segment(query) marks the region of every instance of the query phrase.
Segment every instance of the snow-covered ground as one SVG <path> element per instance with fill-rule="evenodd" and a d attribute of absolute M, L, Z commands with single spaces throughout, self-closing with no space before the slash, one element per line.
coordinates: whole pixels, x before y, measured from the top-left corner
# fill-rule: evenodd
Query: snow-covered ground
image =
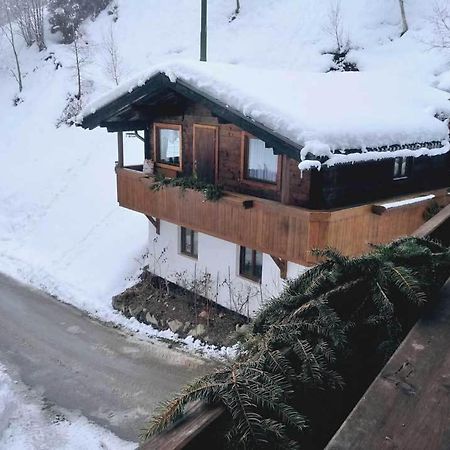
<path fill-rule="evenodd" d="M 114 168 L 116 153 L 115 136 L 104 131 L 88 131 L 56 125 L 66 103 L 66 95 L 75 91 L 73 58 L 69 47 L 57 43 L 57 36 L 47 35 L 48 50 L 39 53 L 36 48 L 21 48 L 20 57 L 25 72 L 23 102 L 14 108 L 12 101 L 18 90 L 8 68 L 11 62 L 7 43 L 0 43 L 0 133 L 2 145 L 0 151 L 0 270 L 51 293 L 106 320 L 118 320 L 111 307 L 111 296 L 124 289 L 141 266 L 147 243 L 147 220 L 144 216 L 119 208 L 116 202 Z M 332 65 L 332 55 L 326 54 L 336 46 L 330 29 L 329 10 L 334 0 L 243 0 L 241 12 L 233 22 L 228 21 L 236 3 L 232 0 L 209 0 L 209 57 L 211 61 L 270 68 L 322 72 Z M 363 71 L 382 71 L 432 86 L 450 89 L 450 50 L 433 47 L 439 38 L 433 28 L 433 1 L 407 0 L 406 5 L 410 31 L 400 39 L 401 26 L 398 0 L 341 0 L 341 20 L 343 35 L 348 36 L 351 49 L 348 56 Z M 114 87 L 104 68 L 105 51 L 103 42 L 112 27 L 122 60 L 124 79 L 166 59 L 198 59 L 200 0 L 118 0 L 119 19 L 115 24 L 105 11 L 94 21 L 88 20 L 83 27 L 90 50 L 90 63 L 83 67 L 85 79 L 91 82 L 87 103 Z M 51 51 L 63 67 L 56 70 L 52 59 L 46 60 Z"/>
<path fill-rule="evenodd" d="M 48 404 L 41 398 L 19 382 L 15 381 L 6 373 L 4 368 L 0 364 L 0 449 L 9 450 L 51 450 L 55 449 L 62 450 L 129 450 L 136 448 L 137 444 L 121 440 L 110 432 L 90 422 L 84 417 L 72 412 L 65 411 Z"/>

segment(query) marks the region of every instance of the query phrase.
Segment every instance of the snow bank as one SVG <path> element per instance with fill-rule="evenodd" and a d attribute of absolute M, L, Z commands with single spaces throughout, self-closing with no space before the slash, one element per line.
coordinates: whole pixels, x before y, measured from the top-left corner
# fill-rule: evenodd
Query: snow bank
<path fill-rule="evenodd" d="M 0 448 L 11 450 L 51 450 L 55 449 L 62 450 L 124 450 L 136 448 L 136 444 L 124 441 L 118 438 L 110 432 L 90 422 L 85 418 L 76 414 L 44 405 L 42 399 L 29 392 L 21 383 L 14 382 L 0 364 Z"/>
<path fill-rule="evenodd" d="M 396 145 L 445 140 L 449 136 L 446 124 L 434 117 L 439 114 L 450 114 L 449 94 L 412 79 L 407 79 L 381 71 L 367 72 L 348 72 L 312 73 L 251 68 L 240 65 L 179 61 L 159 64 L 140 74 L 89 105 L 79 117 L 79 121 L 114 100 L 146 83 L 157 73 L 164 73 L 172 83 L 180 80 L 205 93 L 255 121 L 286 137 L 301 147 L 313 142 L 307 150 L 303 149 L 302 153 L 314 151 L 316 156 L 331 155 L 335 150 Z"/>

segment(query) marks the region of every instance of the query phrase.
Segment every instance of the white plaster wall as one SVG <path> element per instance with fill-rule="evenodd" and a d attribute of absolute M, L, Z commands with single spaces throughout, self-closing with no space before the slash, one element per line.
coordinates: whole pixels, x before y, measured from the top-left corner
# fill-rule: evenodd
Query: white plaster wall
<path fill-rule="evenodd" d="M 161 221 L 160 226 L 160 235 L 156 234 L 154 226 L 149 223 L 149 269 L 156 274 L 173 282 L 180 285 L 185 285 L 195 279 L 200 280 L 206 272 L 212 276 L 208 291 L 203 293 L 209 298 L 228 308 L 235 310 L 243 314 L 253 316 L 263 303 L 281 291 L 285 282 L 280 278 L 279 269 L 269 255 L 263 254 L 263 267 L 261 284 L 239 276 L 239 246 L 235 244 L 202 233 L 198 233 L 198 260 L 179 253 L 179 227 L 172 223 Z M 289 262 L 288 267 L 288 277 L 293 278 L 305 271 L 305 267 Z"/>

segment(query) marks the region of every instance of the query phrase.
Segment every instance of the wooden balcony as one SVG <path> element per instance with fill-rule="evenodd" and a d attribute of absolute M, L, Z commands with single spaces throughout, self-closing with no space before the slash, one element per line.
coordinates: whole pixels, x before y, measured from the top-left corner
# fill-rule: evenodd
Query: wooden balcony
<path fill-rule="evenodd" d="M 285 260 L 308 266 L 317 262 L 310 249 L 333 247 L 350 256 L 355 256 L 363 253 L 369 249 L 369 244 L 386 243 L 396 238 L 411 234 L 424 223 L 423 214 L 427 207 L 435 201 L 442 205 L 450 204 L 450 197 L 445 189 L 419 194 L 424 195 L 434 194 L 435 198 L 387 209 L 380 205 L 371 204 L 329 211 L 317 211 L 285 205 L 277 202 L 241 194 L 228 193 L 217 202 L 205 201 L 201 193 L 172 187 L 155 191 L 150 188 L 155 179 L 145 175 L 140 171 L 130 168 L 117 168 L 118 200 L 121 206 L 222 239 L 260 251 Z"/>

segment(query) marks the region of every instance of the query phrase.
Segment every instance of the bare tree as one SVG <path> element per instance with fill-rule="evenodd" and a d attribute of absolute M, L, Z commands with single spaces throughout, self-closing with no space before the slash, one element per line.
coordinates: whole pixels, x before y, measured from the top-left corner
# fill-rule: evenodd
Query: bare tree
<path fill-rule="evenodd" d="M 117 85 L 119 85 L 121 78 L 123 74 L 123 61 L 121 57 L 115 36 L 114 31 L 112 23 L 107 33 L 104 37 L 103 42 L 103 46 L 105 54 L 105 62 L 104 66 L 105 72 L 110 79 Z"/>
<path fill-rule="evenodd" d="M 407 32 L 409 28 L 406 16 L 404 0 L 399 0 L 399 4 L 400 8 L 402 23 L 402 31 L 400 37 L 401 37 Z"/>
<path fill-rule="evenodd" d="M 15 64 L 15 68 L 10 70 L 11 74 L 17 82 L 19 88 L 19 92 L 22 92 L 23 88 L 22 73 L 15 36 L 15 31 L 13 25 L 12 10 L 10 0 L 0 0 L 0 7 L 4 15 L 5 19 L 5 23 L 0 26 L 2 32 L 5 37 L 10 45 L 12 52 L 14 56 Z"/>
<path fill-rule="evenodd" d="M 433 31 L 434 36 L 432 42 L 428 43 L 433 47 L 444 48 L 450 48 L 450 15 L 449 6 L 447 2 L 435 2 L 433 6 L 433 14 L 430 19 L 433 26 Z"/>
<path fill-rule="evenodd" d="M 28 46 L 31 46 L 35 41 L 40 51 L 46 49 L 44 34 L 44 12 L 45 0 L 15 0 L 13 13 L 19 27 L 22 36 Z"/>
<path fill-rule="evenodd" d="M 81 100 L 83 92 L 82 71 L 82 67 L 86 61 L 87 57 L 85 51 L 84 43 L 81 36 L 77 30 L 75 33 L 75 38 L 72 45 L 72 50 L 74 58 L 74 63 L 75 75 L 77 84 L 77 88 L 75 98 L 79 101 L 81 107 Z"/>
<path fill-rule="evenodd" d="M 46 49 L 45 39 L 44 32 L 44 12 L 45 0 L 27 0 L 30 6 L 31 16 L 31 24 L 35 37 L 36 42 L 39 49 L 41 51 Z"/>
<path fill-rule="evenodd" d="M 342 15 L 341 4 L 340 0 L 335 1 L 337 2 L 331 4 L 328 15 L 328 23 L 326 27 L 326 31 L 330 34 L 333 39 L 335 43 L 335 53 L 340 55 L 347 52 L 350 46 L 349 38 L 345 31 L 344 23 Z"/>
<path fill-rule="evenodd" d="M 20 30 L 20 33 L 24 40 L 27 46 L 30 47 L 35 41 L 35 36 L 33 30 L 31 26 L 31 22 L 30 11 L 25 5 L 26 0 L 18 1 L 15 5 L 15 12 L 16 20 Z"/>

